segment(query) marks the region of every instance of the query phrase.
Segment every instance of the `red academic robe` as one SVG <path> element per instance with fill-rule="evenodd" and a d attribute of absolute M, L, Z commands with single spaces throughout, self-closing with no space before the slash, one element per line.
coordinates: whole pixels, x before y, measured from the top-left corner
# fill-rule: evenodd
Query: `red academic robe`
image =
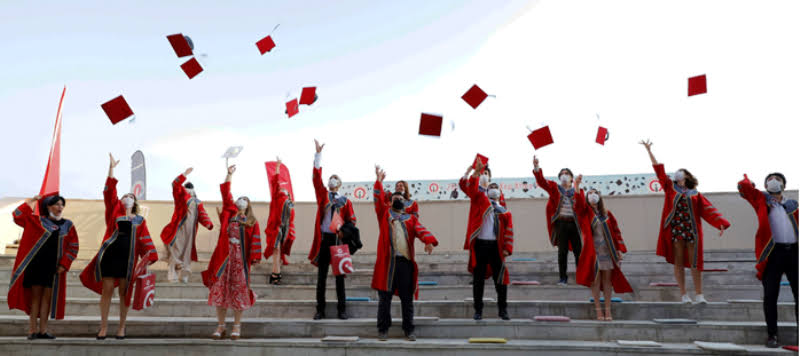
<path fill-rule="evenodd" d="M 317 212 L 315 221 L 314 236 L 314 240 L 308 258 L 313 265 L 317 266 L 322 237 L 321 226 L 325 212 L 331 206 L 335 209 L 335 213 L 340 215 L 344 222 L 350 221 L 355 225 L 356 219 L 351 201 L 345 197 L 340 195 L 335 201 L 332 201 L 332 195 L 325 186 L 322 180 L 322 168 L 314 168 L 312 179 L 315 191 L 317 206 Z"/>
<path fill-rule="evenodd" d="M 758 226 L 755 237 L 755 254 L 757 261 L 756 267 L 757 273 L 757 278 L 761 280 L 770 255 L 774 247 L 774 243 L 769 218 L 768 194 L 755 188 L 749 178 L 745 177 L 746 178 L 738 183 L 738 189 L 742 197 L 748 201 L 755 210 L 758 221 Z M 789 216 L 790 220 L 793 224 L 795 235 L 798 236 L 798 204 L 796 200 L 789 200 L 784 204 L 784 208 Z"/>
<path fill-rule="evenodd" d="M 404 213 L 412 215 L 419 217 L 419 212 L 418 214 L 419 208 L 417 202 L 414 200 L 409 199 L 405 201 L 405 206 Z M 389 206 L 391 205 L 391 198 L 394 193 L 385 190 L 385 194 L 382 194 L 383 202 Z"/>
<path fill-rule="evenodd" d="M 286 257 L 290 255 L 292 245 L 295 239 L 295 228 L 294 224 L 295 214 L 293 203 L 287 193 L 279 188 L 279 176 L 276 174 L 270 177 L 271 197 L 269 217 L 265 231 L 266 239 L 266 245 L 264 251 L 264 258 L 266 259 L 272 256 L 282 223 L 286 219 L 288 219 L 288 230 L 281 246 L 281 260 L 283 265 L 288 265 L 288 261 Z"/>
<path fill-rule="evenodd" d="M 470 199 L 470 205 L 468 223 L 464 249 L 470 251 L 470 256 L 468 266 L 468 271 L 472 274 L 477 263 L 474 248 L 474 244 L 480 232 L 485 216 L 495 213 L 490 200 L 487 195 L 479 190 L 479 179 L 475 175 L 467 179 L 461 178 L 459 182 L 459 187 Z M 510 276 L 508 270 L 505 265 L 505 257 L 502 251 L 507 251 L 510 256 L 513 252 L 513 222 L 511 213 L 501 206 L 500 209 L 505 210 L 499 212 L 495 221 L 498 226 L 497 240 L 499 257 L 503 263 L 500 275 L 502 276 L 502 284 L 507 285 L 510 281 Z M 487 265 L 486 279 L 490 278 L 493 274 L 490 265 Z"/>
<path fill-rule="evenodd" d="M 131 239 L 132 243 L 129 252 L 129 257 L 126 278 L 129 286 L 125 302 L 129 306 L 133 288 L 130 282 L 135 280 L 134 269 L 140 257 L 149 260 L 151 264 L 158 260 L 158 255 L 150 236 L 144 217 L 137 215 L 132 218 L 127 217 L 124 208 L 117 195 L 117 179 L 108 176 L 103 193 L 105 208 L 105 218 L 106 228 L 102 243 L 96 255 L 80 274 L 80 279 L 83 285 L 99 294 L 102 294 L 102 282 L 100 262 L 104 253 L 116 239 L 118 234 L 117 225 L 118 221 L 130 221 L 132 226 Z M 115 279 L 115 287 L 119 284 Z"/>
<path fill-rule="evenodd" d="M 24 229 L 19 245 L 11 277 L 7 300 L 10 309 L 19 309 L 30 315 L 31 289 L 22 287 L 25 276 L 25 271 L 41 247 L 58 227 L 49 218 L 37 216 L 26 202 L 13 211 L 14 222 Z M 72 261 L 77 257 L 79 246 L 79 239 L 75 228 L 71 220 L 66 220 L 60 227 L 58 239 L 58 265 L 69 271 Z M 56 273 L 50 308 L 50 317 L 56 319 L 64 319 L 66 292 L 66 271 L 62 274 Z"/>
<path fill-rule="evenodd" d="M 415 259 L 415 251 L 414 244 L 415 238 L 419 238 L 423 243 L 437 246 L 439 241 L 423 226 L 419 222 L 415 215 L 406 213 L 400 214 L 393 212 L 385 202 L 382 183 L 376 180 L 374 187 L 373 200 L 379 227 L 379 233 L 377 253 L 371 286 L 375 290 L 387 292 L 392 290 L 395 264 L 395 248 L 393 244 L 393 228 L 392 219 L 400 219 L 404 225 L 404 233 L 407 243 L 409 257 L 413 266 L 413 284 L 415 288 L 414 295 L 418 298 L 418 287 L 417 283 L 418 269 Z M 396 295 L 399 291 L 394 291 Z"/>
<path fill-rule="evenodd" d="M 162 230 L 160 236 L 165 246 L 171 246 L 174 242 L 177 233 L 185 222 L 188 214 L 188 207 L 192 200 L 195 200 L 197 204 L 197 221 L 195 225 L 201 224 L 209 230 L 213 230 L 213 224 L 199 199 L 193 197 L 188 193 L 183 184 L 187 179 L 182 173 L 172 183 L 172 191 L 174 202 L 174 210 L 171 220 Z M 192 261 L 198 261 L 196 249 L 195 240 L 197 233 L 197 226 L 195 226 L 195 232 L 192 238 L 192 246 L 191 257 Z"/>
<path fill-rule="evenodd" d="M 583 245 L 576 275 L 576 283 L 590 287 L 597 277 L 599 270 L 594 244 L 593 229 L 593 224 L 600 224 L 602 228 L 605 242 L 614 266 L 611 276 L 613 290 L 617 293 L 633 293 L 632 288 L 620 269 L 617 251 L 624 253 L 627 252 L 616 218 L 611 212 L 607 210 L 607 217 L 598 216 L 585 199 L 585 192 L 581 189 L 575 198 L 574 211 L 581 229 L 583 238 Z"/>
<path fill-rule="evenodd" d="M 556 182 L 548 180 L 544 177 L 541 169 L 537 171 L 535 169 L 533 172 L 538 186 L 545 190 L 549 196 L 546 206 L 546 211 L 548 235 L 553 246 L 557 246 L 558 242 L 557 231 L 554 226 L 555 222 L 558 218 L 562 200 L 562 194 L 569 194 L 567 193 L 573 189 L 565 189 Z M 569 242 L 569 250 L 572 250 L 572 244 Z M 572 199 L 574 208 L 575 198 L 573 195 Z M 578 231 L 580 231 L 580 227 L 578 227 Z"/>
<path fill-rule="evenodd" d="M 230 190 L 231 182 L 225 182 L 220 185 L 223 206 L 220 216 L 220 232 L 217 244 L 209 262 L 207 269 L 201 273 L 204 285 L 210 289 L 221 275 L 224 271 L 229 257 L 229 242 L 228 227 L 230 220 L 237 219 L 238 209 L 235 204 Z M 239 245 L 242 250 L 242 255 L 245 275 L 250 294 L 251 302 L 255 302 L 255 295 L 250 286 L 250 271 L 251 265 L 260 262 L 262 255 L 261 249 L 260 228 L 256 221 L 252 226 L 247 226 L 241 222 L 240 229 L 241 242 Z"/>
<path fill-rule="evenodd" d="M 668 263 L 674 264 L 674 254 L 671 227 L 670 223 L 675 212 L 680 198 L 685 195 L 690 200 L 689 211 L 696 237 L 695 247 L 693 251 L 689 251 L 688 243 L 684 253 L 684 267 L 691 268 L 703 269 L 703 234 L 701 218 L 716 228 L 727 228 L 731 225 L 706 198 L 694 189 L 680 192 L 678 186 L 666 175 L 663 164 L 658 164 L 653 166 L 659 181 L 665 194 L 665 198 L 659 232 L 657 251 L 657 255 L 663 256 Z M 689 257 L 690 252 L 694 257 L 695 266 L 691 266 Z"/>

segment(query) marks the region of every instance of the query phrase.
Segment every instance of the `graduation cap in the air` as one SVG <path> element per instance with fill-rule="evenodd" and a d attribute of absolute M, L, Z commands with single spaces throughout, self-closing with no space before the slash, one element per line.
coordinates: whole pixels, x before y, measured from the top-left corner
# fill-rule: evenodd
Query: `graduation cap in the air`
<path fill-rule="evenodd" d="M 261 55 L 263 55 L 271 50 L 277 46 L 271 36 L 272 32 L 273 32 L 281 25 L 277 24 L 270 33 L 270 34 L 255 43 Z"/>
<path fill-rule="evenodd" d="M 112 123 L 112 124 L 116 124 L 121 121 L 133 116 L 134 114 L 130 107 L 122 95 L 119 96 L 101 105 L 101 107 L 104 111 Z"/>
<path fill-rule="evenodd" d="M 693 96 L 695 95 L 707 93 L 707 84 L 706 75 L 704 74 L 698 76 L 692 77 L 688 79 L 688 96 Z"/>
<path fill-rule="evenodd" d="M 599 125 L 598 130 L 596 137 L 596 142 L 601 145 L 605 145 L 604 144 L 609 138 L 609 133 L 607 128 L 600 126 Z"/>
<path fill-rule="evenodd" d="M 475 110 L 487 97 L 494 97 L 494 95 L 489 95 L 482 90 L 481 88 L 474 84 L 462 97 L 463 100 Z"/>
<path fill-rule="evenodd" d="M 310 105 L 314 103 L 315 103 L 318 98 L 316 94 L 316 87 L 304 87 L 302 90 L 301 96 L 300 97 L 299 104 Z"/>
<path fill-rule="evenodd" d="M 170 35 L 166 37 L 178 57 L 182 57 L 189 56 L 193 54 L 193 44 L 188 36 L 187 37 L 180 33 L 176 34 Z"/>
<path fill-rule="evenodd" d="M 202 67 L 196 58 L 192 58 L 181 65 L 181 68 L 185 73 L 190 80 L 203 71 Z"/>
<path fill-rule="evenodd" d="M 543 147 L 553 143 L 554 142 L 548 126 L 544 126 L 536 130 L 533 130 L 527 137 L 536 150 Z"/>
<path fill-rule="evenodd" d="M 440 137 L 441 135 L 443 116 L 434 114 L 422 113 L 420 119 L 419 134 L 422 135 L 433 136 Z"/>
<path fill-rule="evenodd" d="M 285 103 L 286 104 L 286 108 L 285 112 L 288 116 L 290 118 L 299 113 L 299 107 L 298 100 L 295 98 Z"/>

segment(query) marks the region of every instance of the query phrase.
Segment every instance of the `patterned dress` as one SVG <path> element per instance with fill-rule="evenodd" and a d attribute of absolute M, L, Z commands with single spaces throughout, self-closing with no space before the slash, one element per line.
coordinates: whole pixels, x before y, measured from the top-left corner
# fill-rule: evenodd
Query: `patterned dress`
<path fill-rule="evenodd" d="M 614 270 L 614 265 L 612 260 L 611 260 L 609 248 L 606 242 L 605 233 L 602 224 L 596 221 L 592 225 L 593 241 L 598 264 L 598 270 Z"/>
<path fill-rule="evenodd" d="M 209 294 L 208 305 L 213 306 L 227 308 L 237 310 L 246 310 L 252 306 L 246 278 L 244 271 L 244 263 L 241 244 L 240 227 L 244 222 L 239 219 L 232 219 L 228 226 L 229 246 L 229 255 L 222 274 L 212 287 Z"/>
<path fill-rule="evenodd" d="M 689 208 L 689 200 L 686 195 L 683 195 L 677 203 L 676 211 L 670 223 L 673 241 L 684 241 L 687 243 L 694 243 L 696 238 L 695 233 L 692 227 L 692 217 Z"/>

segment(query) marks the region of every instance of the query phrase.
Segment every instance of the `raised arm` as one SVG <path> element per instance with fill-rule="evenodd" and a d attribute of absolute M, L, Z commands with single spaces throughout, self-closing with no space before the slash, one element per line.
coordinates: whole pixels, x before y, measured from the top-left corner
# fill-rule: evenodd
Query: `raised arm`
<path fill-rule="evenodd" d="M 175 206 L 185 204 L 185 195 L 188 194 L 184 186 L 183 185 L 186 180 L 188 175 L 194 170 L 190 167 L 183 173 L 174 179 L 172 183 L 172 192 Z"/>
<path fill-rule="evenodd" d="M 386 202 L 382 183 L 385 177 L 385 172 L 377 165 L 375 166 L 376 180 L 374 184 L 373 195 L 373 200 L 374 208 L 379 222 L 389 208 Z"/>
<path fill-rule="evenodd" d="M 108 176 L 105 185 L 103 193 L 105 209 L 105 216 L 106 224 L 113 224 L 115 211 L 119 203 L 116 187 L 118 181 L 114 177 L 113 172 L 115 167 L 119 164 L 120 160 L 115 160 L 113 156 L 109 153 L 110 162 Z"/>
<path fill-rule="evenodd" d="M 220 185 L 221 194 L 222 198 L 223 210 L 228 210 L 237 211 L 230 189 L 232 176 L 236 169 L 236 165 L 233 165 L 229 167 L 228 166 L 226 178 L 224 183 Z"/>
<path fill-rule="evenodd" d="M 30 224 L 34 224 L 34 225 L 38 223 L 38 218 L 34 214 L 33 206 L 39 201 L 40 197 L 41 196 L 37 195 L 33 197 L 28 199 L 15 209 L 13 213 L 13 219 L 15 223 L 22 228 L 26 228 Z"/>
<path fill-rule="evenodd" d="M 704 220 L 716 228 L 720 230 L 720 237 L 724 230 L 730 227 L 730 223 L 725 219 L 724 219 L 722 215 L 702 194 L 698 194 L 702 207 L 701 216 Z"/>
<path fill-rule="evenodd" d="M 549 181 L 545 178 L 540 167 L 538 158 L 534 155 L 533 162 L 534 167 L 533 172 L 537 185 L 546 191 L 550 195 L 556 195 L 558 192 L 557 184 L 555 182 Z"/>
<path fill-rule="evenodd" d="M 755 208 L 760 204 L 765 201 L 764 194 L 760 192 L 748 178 L 747 174 L 744 174 L 744 179 L 738 182 L 738 190 L 741 196 L 751 204 Z"/>
<path fill-rule="evenodd" d="M 315 191 L 317 202 L 325 201 L 324 200 L 328 193 L 328 191 L 324 184 L 322 180 L 321 158 L 321 154 L 323 147 L 324 149 L 324 144 L 320 144 L 315 138 L 314 142 L 315 142 L 316 151 L 314 159 L 314 167 L 312 176 L 312 180 Z"/>
<path fill-rule="evenodd" d="M 479 180 L 479 170 L 473 170 L 473 166 L 470 165 L 464 175 L 459 181 L 459 188 L 471 199 L 476 196 L 479 192 L 479 188 L 478 184 Z"/>
<path fill-rule="evenodd" d="M 652 165 L 656 165 L 659 164 L 652 152 L 651 147 L 653 143 L 648 139 L 640 141 L 640 145 L 641 143 L 645 148 L 648 154 L 651 161 Z"/>

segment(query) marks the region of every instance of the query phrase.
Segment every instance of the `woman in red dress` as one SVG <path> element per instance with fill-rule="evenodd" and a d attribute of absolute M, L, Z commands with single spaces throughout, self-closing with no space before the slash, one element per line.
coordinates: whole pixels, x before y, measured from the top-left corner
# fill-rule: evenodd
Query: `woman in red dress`
<path fill-rule="evenodd" d="M 256 296 L 250 288 L 250 266 L 261 260 L 261 244 L 258 224 L 253 214 L 249 198 L 245 197 L 240 197 L 234 202 L 230 189 L 232 175 L 235 171 L 235 165 L 228 167 L 225 182 L 220 185 L 223 207 L 220 217 L 220 235 L 215 249 L 209 262 L 208 269 L 202 272 L 203 282 L 209 289 L 208 305 L 216 307 L 218 322 L 218 327 L 212 335 L 213 339 L 222 339 L 225 334 L 225 319 L 228 309 L 234 309 L 234 323 L 230 338 L 236 340 L 240 338 L 241 332 L 240 324 L 242 311 L 248 309 L 254 304 Z"/>
<path fill-rule="evenodd" d="M 42 207 L 47 216 L 35 215 L 33 208 L 41 199 L 38 195 L 20 205 L 13 213 L 14 222 L 24 229 L 14 265 L 7 301 L 10 309 L 20 309 L 29 314 L 30 320 L 28 339 L 54 339 L 55 337 L 47 332 L 48 316 L 57 319 L 63 319 L 66 295 L 66 273 L 78 253 L 78 236 L 72 221 L 62 218 L 65 201 L 63 197 L 57 195 L 46 198 Z"/>
<path fill-rule="evenodd" d="M 623 255 L 627 251 L 615 216 L 606 209 L 604 202 L 598 190 L 592 188 L 586 195 L 580 187 L 583 175 L 578 175 L 574 182 L 574 188 L 576 192 L 574 210 L 583 238 L 583 248 L 578 265 L 576 276 L 577 283 L 591 288 L 594 300 L 597 320 L 612 321 L 611 304 L 612 287 L 615 293 L 633 293 L 632 288 L 622 273 L 620 265 Z M 600 306 L 600 290 L 604 291 L 605 317 Z"/>
<path fill-rule="evenodd" d="M 136 197 L 132 193 L 124 194 L 120 200 L 117 196 L 116 181 L 113 175 L 113 170 L 120 163 L 109 154 L 110 160 L 108 175 L 104 189 L 105 217 L 106 229 L 103 241 L 96 255 L 82 272 L 80 276 L 81 282 L 88 288 L 101 295 L 100 305 L 101 317 L 101 326 L 96 339 L 101 340 L 106 339 L 108 315 L 114 288 L 118 286 L 120 301 L 119 325 L 116 339 L 125 339 L 125 323 L 133 289 L 128 287 L 131 281 L 135 280 L 134 269 L 139 258 L 147 260 L 152 264 L 158 260 L 158 256 L 150 236 L 144 217 L 138 215 L 139 207 Z"/>
<path fill-rule="evenodd" d="M 266 239 L 266 246 L 264 252 L 264 260 L 273 255 L 272 266 L 272 273 L 269 279 L 269 284 L 277 285 L 281 285 L 281 264 L 288 264 L 287 256 L 290 254 L 290 250 L 295 237 L 294 217 L 295 217 L 294 203 L 288 191 L 280 186 L 279 176 L 282 163 L 278 157 L 274 175 L 270 177 L 271 197 L 269 216 L 265 231 Z"/>
<path fill-rule="evenodd" d="M 659 231 L 657 255 L 665 257 L 666 261 L 673 264 L 675 277 L 682 296 L 682 303 L 693 303 L 686 291 L 684 269 L 690 267 L 696 294 L 695 303 L 708 303 L 703 295 L 701 272 L 703 268 L 703 235 L 701 218 L 719 230 L 719 236 L 723 235 L 724 230 L 728 228 L 730 224 L 705 197 L 696 190 L 697 180 L 687 169 L 678 169 L 671 180 L 665 173 L 664 165 L 658 162 L 651 151 L 652 142 L 648 140 L 640 142 L 647 150 L 659 181 L 665 194 L 665 199 Z"/>

